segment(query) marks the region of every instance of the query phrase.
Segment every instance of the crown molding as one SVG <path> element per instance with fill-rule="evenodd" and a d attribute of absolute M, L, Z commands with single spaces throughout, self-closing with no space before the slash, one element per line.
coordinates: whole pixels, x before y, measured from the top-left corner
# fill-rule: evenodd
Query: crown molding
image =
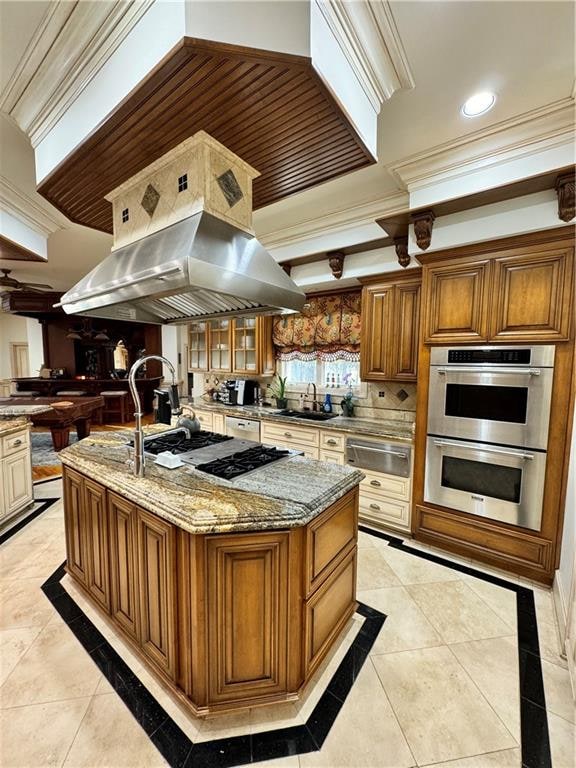
<path fill-rule="evenodd" d="M 407 211 L 409 206 L 409 199 L 407 193 L 401 192 L 368 202 L 309 219 L 294 225 L 278 229 L 266 234 L 257 235 L 267 249 L 279 249 L 295 245 L 316 237 L 337 234 L 354 228 L 373 224 L 377 218 Z"/>
<path fill-rule="evenodd" d="M 70 2 L 66 0 L 57 0 L 51 3 L 0 98 L 0 109 L 10 115 L 30 138 L 33 148 L 38 145 L 118 47 L 150 7 L 155 0 L 99 2 Z"/>
<path fill-rule="evenodd" d="M 570 97 L 520 115 L 450 142 L 445 143 L 408 157 L 387 167 L 400 186 L 412 192 L 448 179 L 458 178 L 488 167 L 505 163 L 551 148 L 573 142 L 574 130 L 574 99 Z"/>
<path fill-rule="evenodd" d="M 19 190 L 16 186 L 5 177 L 0 175 L 0 208 L 4 210 L 37 232 L 47 237 L 52 233 L 64 227 L 63 219 L 49 211 L 44 207 L 38 204 L 35 200 Z"/>
<path fill-rule="evenodd" d="M 396 90 L 414 88 L 415 83 L 408 60 L 388 2 L 358 2 L 347 0 L 316 0 L 317 5 L 327 24 L 337 40 L 342 51 L 355 73 L 374 109 L 378 113 L 383 102 L 390 99 Z"/>

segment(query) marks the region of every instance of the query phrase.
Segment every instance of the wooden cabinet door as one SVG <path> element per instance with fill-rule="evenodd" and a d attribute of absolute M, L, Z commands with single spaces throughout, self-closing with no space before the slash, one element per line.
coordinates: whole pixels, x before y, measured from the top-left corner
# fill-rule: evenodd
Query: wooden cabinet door
<path fill-rule="evenodd" d="M 391 358 L 390 369 L 393 380 L 416 381 L 417 376 L 419 330 L 421 281 L 412 283 L 399 284 L 395 286 L 394 319 L 392 334 L 389 340 L 389 346 Z"/>
<path fill-rule="evenodd" d="M 64 467 L 63 474 L 64 505 L 67 555 L 67 567 L 71 574 L 82 584 L 87 585 L 88 579 L 88 554 L 87 531 L 88 526 L 86 510 L 84 500 L 84 482 L 82 476 L 74 471 Z"/>
<path fill-rule="evenodd" d="M 188 371 L 207 371 L 209 362 L 208 359 L 209 350 L 208 333 L 208 324 L 205 320 L 204 322 L 194 322 L 189 324 L 188 329 Z"/>
<path fill-rule="evenodd" d="M 257 329 L 258 357 L 258 368 L 261 376 L 273 376 L 276 370 L 276 362 L 275 353 L 272 336 L 273 324 L 273 316 L 264 316 L 258 318 Z"/>
<path fill-rule="evenodd" d="M 139 632 L 137 608 L 136 541 L 136 507 L 121 497 L 109 491 L 108 498 L 108 513 L 110 544 L 110 609 L 112 617 L 124 628 L 127 633 L 135 639 L 139 638 Z"/>
<path fill-rule="evenodd" d="M 361 340 L 361 379 L 365 381 L 376 380 L 389 380 L 391 376 L 391 356 L 389 352 L 389 340 L 391 336 L 393 317 L 394 285 L 385 285 L 383 286 L 368 286 L 363 289 L 362 300 L 362 318 L 363 326 Z"/>
<path fill-rule="evenodd" d="M 86 512 L 88 565 L 87 574 L 87 586 L 90 592 L 100 605 L 108 611 L 110 606 L 109 563 L 108 521 L 106 506 L 106 490 L 100 485 L 88 479 L 84 479 L 84 503 Z"/>
<path fill-rule="evenodd" d="M 268 534 L 206 537 L 207 571 L 208 641 L 209 667 L 208 698 L 210 703 L 268 695 L 286 690 L 287 679 L 288 539 L 288 532 L 276 532 Z"/>
<path fill-rule="evenodd" d="M 33 499 L 33 492 L 31 462 L 29 450 L 24 450 L 4 458 L 2 465 L 2 480 L 4 487 L 5 510 L 7 514 L 11 514 L 31 503 Z"/>
<path fill-rule="evenodd" d="M 522 342 L 529 341 L 546 341 L 555 342 L 569 339 L 570 334 L 573 258 L 573 249 L 565 247 L 512 255 L 494 260 L 493 310 L 491 314 L 491 339 Z"/>
<path fill-rule="evenodd" d="M 138 608 L 140 623 L 140 641 L 142 650 L 152 662 L 173 678 L 175 677 L 175 599 L 176 595 L 175 584 L 175 528 L 169 523 L 137 507 L 137 522 L 139 593 Z"/>
<path fill-rule="evenodd" d="M 431 266 L 427 272 L 423 297 L 423 310 L 425 318 L 424 342 L 441 343 L 452 343 L 459 342 L 474 343 L 488 340 L 488 313 L 489 261 L 477 261 L 465 264 Z"/>

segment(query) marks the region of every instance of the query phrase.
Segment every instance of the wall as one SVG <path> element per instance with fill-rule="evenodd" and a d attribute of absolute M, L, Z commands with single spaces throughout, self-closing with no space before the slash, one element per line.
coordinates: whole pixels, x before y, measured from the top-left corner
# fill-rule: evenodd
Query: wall
<path fill-rule="evenodd" d="M 26 319 L 16 315 L 0 312 L 0 379 L 8 379 L 12 377 L 10 347 L 10 343 L 28 343 L 27 328 Z"/>
<path fill-rule="evenodd" d="M 29 361 L 29 371 L 31 376 L 37 375 L 44 362 L 42 327 L 39 321 L 33 318 L 25 318 L 26 323 L 28 343 L 29 347 L 28 351 Z"/>

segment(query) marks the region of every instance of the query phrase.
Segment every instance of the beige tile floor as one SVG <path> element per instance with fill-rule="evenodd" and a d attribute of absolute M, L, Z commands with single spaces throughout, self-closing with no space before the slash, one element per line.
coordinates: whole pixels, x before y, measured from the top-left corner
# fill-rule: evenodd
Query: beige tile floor
<path fill-rule="evenodd" d="M 519 768 L 519 692 L 515 598 L 509 591 L 391 548 L 383 540 L 361 533 L 359 540 L 359 599 L 389 616 L 321 751 L 261 764 L 289 768 L 301 767 L 402 768 L 419 765 L 440 768 Z M 44 596 L 39 587 L 64 559 L 65 546 L 61 502 L 57 503 L 0 547 L 0 764 L 4 767 L 42 768 L 46 766 L 128 768 L 146 768 L 166 763 Z M 190 717 L 142 666 L 65 577 L 62 583 L 182 729 L 194 742 L 284 727 L 305 722 L 361 625 L 358 616 L 351 620 L 337 649 L 318 671 L 301 701 L 203 721 Z M 568 674 L 560 655 L 551 592 L 534 587 L 543 657 L 543 670 L 554 768 L 574 768 L 575 718 Z M 37 486 L 37 498 L 60 496 L 62 483 L 58 481 Z"/>

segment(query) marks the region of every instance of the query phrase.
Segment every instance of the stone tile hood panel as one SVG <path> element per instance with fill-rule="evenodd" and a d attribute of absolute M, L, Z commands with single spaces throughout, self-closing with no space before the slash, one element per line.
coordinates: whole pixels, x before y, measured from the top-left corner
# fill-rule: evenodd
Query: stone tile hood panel
<path fill-rule="evenodd" d="M 114 207 L 114 247 L 111 254 L 62 297 L 61 305 L 67 313 L 158 324 L 185 322 L 191 319 L 221 317 L 240 314 L 275 314 L 285 311 L 300 311 L 305 301 L 304 294 L 251 233 L 251 208 L 246 205 L 252 198 L 252 180 L 257 172 L 201 131 L 149 166 L 109 195 Z"/>

